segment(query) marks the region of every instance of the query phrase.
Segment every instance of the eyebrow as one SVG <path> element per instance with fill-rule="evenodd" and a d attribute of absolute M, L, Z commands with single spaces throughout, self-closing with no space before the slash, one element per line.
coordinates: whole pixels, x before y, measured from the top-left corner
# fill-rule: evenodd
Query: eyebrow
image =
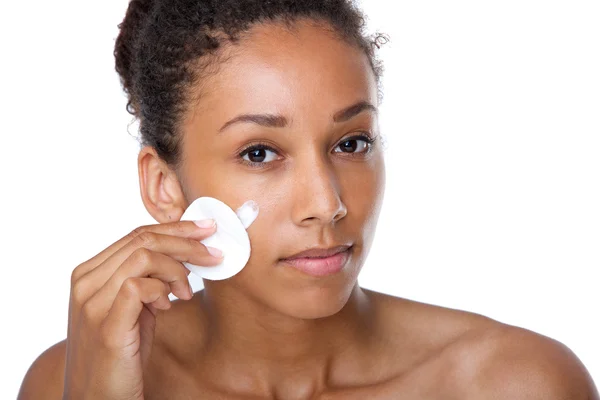
<path fill-rule="evenodd" d="M 281 128 L 286 127 L 289 123 L 288 119 L 282 115 L 264 114 L 243 114 L 235 117 L 224 124 L 218 131 L 219 134 L 232 125 L 238 123 L 253 123 L 264 127 L 273 128 Z M 376 114 L 378 113 L 377 107 L 366 101 L 361 101 L 335 113 L 333 119 L 335 123 L 345 122 L 365 111 L 370 111 Z"/>

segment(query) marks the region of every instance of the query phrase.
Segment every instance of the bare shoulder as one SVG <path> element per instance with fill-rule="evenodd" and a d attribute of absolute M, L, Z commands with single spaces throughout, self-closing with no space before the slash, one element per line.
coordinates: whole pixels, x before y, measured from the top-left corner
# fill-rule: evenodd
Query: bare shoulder
<path fill-rule="evenodd" d="M 566 346 L 558 341 L 529 330 L 496 322 L 485 327 L 467 332 L 447 350 L 442 362 L 452 365 L 457 372 L 456 376 L 462 399 L 496 398 L 560 400 L 564 399 L 575 400 L 599 400 L 598 392 L 590 375 L 585 367 L 575 354 Z"/>
<path fill-rule="evenodd" d="M 417 354 L 410 364 L 404 365 L 397 379 L 389 383 L 391 392 L 425 393 L 422 398 L 441 396 L 447 398 L 474 399 L 489 398 L 563 400 L 600 400 L 598 392 L 590 375 L 578 357 L 566 346 L 558 341 L 529 330 L 505 324 L 482 315 L 475 313 L 428 304 L 365 290 L 368 295 L 378 303 L 378 309 L 383 309 L 383 318 L 396 328 L 391 330 L 392 334 L 401 339 L 395 345 L 402 349 L 402 354 Z"/>
<path fill-rule="evenodd" d="M 433 357 L 471 332 L 489 329 L 502 324 L 492 319 L 475 313 L 435 305 L 393 296 L 362 288 L 363 290 L 374 303 L 381 320 L 386 321 L 386 330 L 400 338 L 402 342 L 410 341 L 412 348 L 421 347 Z"/>
<path fill-rule="evenodd" d="M 23 380 L 18 396 L 18 400 L 41 399 L 46 399 L 50 400 L 57 399 L 62 399 L 63 393 L 66 346 L 66 340 L 57 343 L 46 350 L 34 361 L 28 370 Z"/>
<path fill-rule="evenodd" d="M 386 364 L 390 366 L 391 375 L 394 381 L 392 385 L 395 389 L 405 391 L 407 387 L 427 388 L 428 393 L 435 393 L 440 389 L 444 391 L 453 389 L 446 387 L 444 381 L 452 384 L 455 380 L 449 373 L 452 369 L 456 352 L 455 348 L 474 332 L 489 330 L 500 323 L 478 314 L 388 295 L 363 288 L 364 293 L 369 297 L 375 311 L 377 330 L 384 339 L 379 341 L 385 344 L 385 354 Z"/>

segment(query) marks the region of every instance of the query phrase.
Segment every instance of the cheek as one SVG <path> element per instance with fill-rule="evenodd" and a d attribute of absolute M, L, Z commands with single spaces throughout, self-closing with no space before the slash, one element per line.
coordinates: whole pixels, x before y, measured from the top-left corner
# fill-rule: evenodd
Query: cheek
<path fill-rule="evenodd" d="M 382 156 L 377 166 L 377 172 L 374 177 L 371 188 L 372 192 L 372 197 L 370 205 L 367 211 L 368 213 L 365 217 L 363 229 L 363 245 L 366 250 L 365 257 L 369 250 L 373 241 L 384 197 L 386 176 L 385 164 Z"/>
<path fill-rule="evenodd" d="M 372 159 L 367 168 L 363 166 L 354 170 L 346 172 L 343 183 L 343 200 L 348 208 L 348 212 L 353 214 L 356 223 L 369 225 L 377 220 L 383 199 L 385 190 L 385 164 L 382 156 L 377 156 Z"/>
<path fill-rule="evenodd" d="M 279 191 L 271 196 L 267 190 L 249 197 L 258 203 L 259 207 L 259 212 L 257 217 L 253 224 L 249 226 L 247 230 L 251 243 L 251 256 L 249 261 L 249 265 L 270 263 L 271 261 L 275 262 L 278 257 L 282 255 L 278 253 L 285 244 L 284 241 L 289 240 L 289 232 L 284 231 L 286 218 L 285 211 L 289 208 L 287 204 L 282 202 L 278 195 L 284 191 Z"/>

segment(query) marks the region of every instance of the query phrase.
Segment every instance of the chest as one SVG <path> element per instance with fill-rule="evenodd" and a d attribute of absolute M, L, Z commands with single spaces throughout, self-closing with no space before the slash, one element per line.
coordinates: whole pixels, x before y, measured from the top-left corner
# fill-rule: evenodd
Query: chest
<path fill-rule="evenodd" d="M 446 400 L 456 400 L 463 399 L 458 394 L 433 387 L 419 387 L 411 385 L 392 383 L 370 386 L 330 390 L 313 396 L 295 398 L 294 400 L 415 400 L 428 400 L 442 398 Z M 201 399 L 214 400 L 292 400 L 285 398 L 281 398 L 273 396 L 255 396 L 229 393 L 208 388 L 193 388 L 181 387 L 169 390 L 165 388 L 152 388 L 148 387 L 145 391 L 145 400 L 162 400 L 166 399 L 173 400 Z"/>
<path fill-rule="evenodd" d="M 185 400 L 189 399 L 226 400 L 366 400 L 427 400 L 441 398 L 448 400 L 460 399 L 465 400 L 452 383 L 430 368 L 419 368 L 404 374 L 397 376 L 382 382 L 352 386 L 327 388 L 320 393 L 311 395 L 299 394 L 293 397 L 243 394 L 235 393 L 215 387 L 208 382 L 204 382 L 200 379 L 193 379 L 180 375 L 167 373 L 149 375 L 145 380 L 145 400 Z M 249 388 L 248 393 L 260 391 Z"/>

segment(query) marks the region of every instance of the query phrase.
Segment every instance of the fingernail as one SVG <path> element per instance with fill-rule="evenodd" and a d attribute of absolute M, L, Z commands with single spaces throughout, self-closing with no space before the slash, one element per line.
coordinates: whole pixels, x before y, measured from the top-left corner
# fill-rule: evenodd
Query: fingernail
<path fill-rule="evenodd" d="M 197 220 L 193 222 L 199 227 L 202 228 L 210 228 L 214 226 L 215 224 L 215 220 L 213 219 L 207 219 L 205 220 Z"/>
<path fill-rule="evenodd" d="M 216 248 L 208 246 L 206 246 L 208 251 L 213 257 L 220 258 L 222 257 L 223 253 L 222 251 Z"/>
<path fill-rule="evenodd" d="M 191 297 L 193 297 L 194 293 L 193 289 L 190 282 L 188 280 L 188 284 Z"/>

